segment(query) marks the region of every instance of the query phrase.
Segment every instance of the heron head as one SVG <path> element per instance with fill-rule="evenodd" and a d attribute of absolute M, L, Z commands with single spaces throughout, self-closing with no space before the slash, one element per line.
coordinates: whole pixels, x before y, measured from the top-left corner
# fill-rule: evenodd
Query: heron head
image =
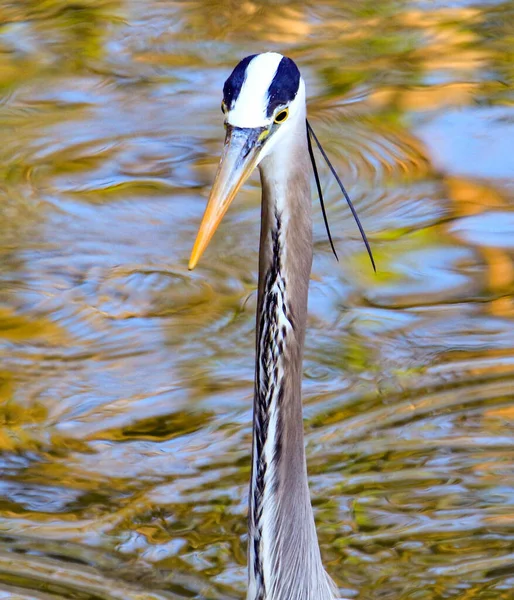
<path fill-rule="evenodd" d="M 305 123 L 305 86 L 297 66 L 292 60 L 277 53 L 270 52 L 246 57 L 237 65 L 225 83 L 223 90 L 222 112 L 225 116 L 226 137 L 218 169 L 201 225 L 190 257 L 189 268 L 194 268 L 239 189 L 262 159 L 273 151 L 279 141 L 285 139 L 300 121 Z"/>

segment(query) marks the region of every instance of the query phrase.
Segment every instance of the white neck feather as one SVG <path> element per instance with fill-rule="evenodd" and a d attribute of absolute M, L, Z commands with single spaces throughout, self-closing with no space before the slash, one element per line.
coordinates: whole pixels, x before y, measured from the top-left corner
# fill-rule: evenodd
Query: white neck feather
<path fill-rule="evenodd" d="M 307 151 L 305 121 L 305 103 L 280 140 L 269 152 L 260 165 L 263 193 L 257 325 L 257 362 L 254 407 L 254 430 L 249 525 L 249 581 L 248 600 L 334 600 L 334 589 L 322 566 L 308 486 L 304 446 L 301 394 L 302 361 L 307 312 L 307 298 L 312 256 L 310 165 Z"/>

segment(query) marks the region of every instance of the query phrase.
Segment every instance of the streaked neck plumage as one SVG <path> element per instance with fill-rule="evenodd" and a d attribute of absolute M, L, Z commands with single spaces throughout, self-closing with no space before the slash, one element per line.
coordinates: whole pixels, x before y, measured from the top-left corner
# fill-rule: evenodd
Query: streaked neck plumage
<path fill-rule="evenodd" d="M 310 173 L 305 124 L 304 108 L 287 134 L 261 162 L 262 200 L 257 326 L 252 473 L 250 488 L 249 533 L 249 581 L 248 600 L 334 600 L 333 585 L 323 569 L 309 494 L 304 444 L 301 391 L 303 348 L 306 324 L 308 289 L 312 260 L 312 239 Z"/>

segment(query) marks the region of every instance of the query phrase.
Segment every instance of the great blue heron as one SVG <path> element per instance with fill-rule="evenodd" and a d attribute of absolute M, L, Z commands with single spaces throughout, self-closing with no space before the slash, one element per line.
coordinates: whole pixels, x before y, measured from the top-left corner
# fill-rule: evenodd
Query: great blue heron
<path fill-rule="evenodd" d="M 190 259 L 189 268 L 194 268 L 237 192 L 255 167 L 259 166 L 262 185 L 262 198 L 256 343 L 256 356 L 251 484 L 249 495 L 248 600 L 332 600 L 337 596 L 335 587 L 323 568 L 309 493 L 304 445 L 301 394 L 302 363 L 307 313 L 308 288 L 312 261 L 312 237 L 310 171 L 312 158 L 318 191 L 321 192 L 308 132 L 313 132 L 306 120 L 305 85 L 295 62 L 275 52 L 248 56 L 238 64 L 224 85 L 222 108 L 225 118 L 226 135 L 224 148 L 208 203 Z"/>

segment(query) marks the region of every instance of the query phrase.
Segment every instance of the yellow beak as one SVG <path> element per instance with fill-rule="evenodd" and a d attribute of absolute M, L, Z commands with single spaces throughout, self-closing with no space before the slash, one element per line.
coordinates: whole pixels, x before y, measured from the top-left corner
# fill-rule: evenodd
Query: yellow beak
<path fill-rule="evenodd" d="M 240 188 L 256 166 L 266 135 L 263 135 L 265 128 L 238 128 L 228 125 L 224 148 L 215 179 L 195 243 L 192 250 L 189 262 L 189 270 L 194 269 L 227 210 Z"/>

